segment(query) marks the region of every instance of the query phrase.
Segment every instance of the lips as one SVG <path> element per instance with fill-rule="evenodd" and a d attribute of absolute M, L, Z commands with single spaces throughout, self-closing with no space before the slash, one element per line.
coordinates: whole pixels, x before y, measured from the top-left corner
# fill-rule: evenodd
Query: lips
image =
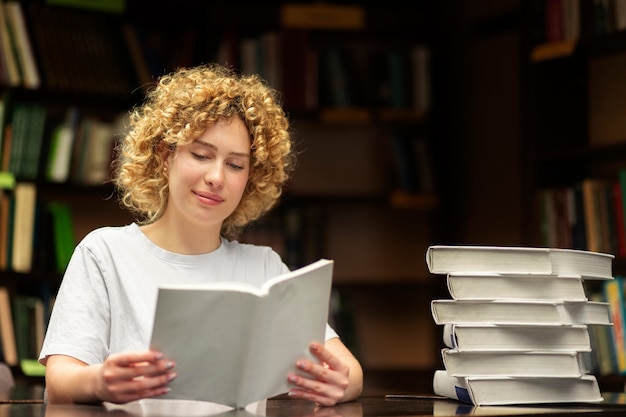
<path fill-rule="evenodd" d="M 220 196 L 216 194 L 202 192 L 194 191 L 194 194 L 202 200 L 202 201 L 207 202 L 220 203 L 224 201 L 224 199 Z"/>

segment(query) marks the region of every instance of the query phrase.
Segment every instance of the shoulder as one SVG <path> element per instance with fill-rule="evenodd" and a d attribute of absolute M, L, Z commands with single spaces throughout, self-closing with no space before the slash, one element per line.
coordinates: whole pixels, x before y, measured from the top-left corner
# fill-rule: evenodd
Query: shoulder
<path fill-rule="evenodd" d="M 248 258 L 250 257 L 257 260 L 261 259 L 265 259 L 271 262 L 283 262 L 280 256 L 272 247 L 268 246 L 244 243 L 234 240 L 230 241 L 222 237 L 222 244 L 225 252 L 232 256 L 240 256 Z"/>
<path fill-rule="evenodd" d="M 107 246 L 121 245 L 135 239 L 133 238 L 139 230 L 139 229 L 135 223 L 122 226 L 106 226 L 95 229 L 86 234 L 78 244 L 77 247 L 96 247 L 104 245 Z"/>
<path fill-rule="evenodd" d="M 283 261 L 280 255 L 272 248 L 268 246 L 242 243 L 235 240 L 229 241 L 223 238 L 222 241 L 223 249 L 229 258 L 233 259 L 238 263 L 244 264 L 250 267 L 259 268 L 266 271 L 270 275 L 276 275 L 288 272 L 288 268 Z"/>

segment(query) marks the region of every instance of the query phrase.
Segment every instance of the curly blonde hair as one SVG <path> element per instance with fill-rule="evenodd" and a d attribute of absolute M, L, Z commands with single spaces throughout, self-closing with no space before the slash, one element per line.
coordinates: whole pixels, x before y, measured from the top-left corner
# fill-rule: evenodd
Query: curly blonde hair
<path fill-rule="evenodd" d="M 295 156 L 287 117 L 281 106 L 278 92 L 270 87 L 257 75 L 244 75 L 235 73 L 233 69 L 215 64 L 205 64 L 190 68 L 181 68 L 160 78 L 154 87 L 147 92 L 145 101 L 130 112 L 128 133 L 117 145 L 114 181 L 121 204 L 137 216 L 140 223 L 147 224 L 156 221 L 164 212 L 169 197 L 168 178 L 163 166 L 169 152 L 173 152 L 177 146 L 190 144 L 210 126 L 220 121 L 237 117 L 244 121 L 250 135 L 251 145 L 251 175 L 239 205 L 223 223 L 222 234 L 229 237 L 235 236 L 245 225 L 258 219 L 275 205 L 281 195 L 283 187 L 295 165 Z"/>

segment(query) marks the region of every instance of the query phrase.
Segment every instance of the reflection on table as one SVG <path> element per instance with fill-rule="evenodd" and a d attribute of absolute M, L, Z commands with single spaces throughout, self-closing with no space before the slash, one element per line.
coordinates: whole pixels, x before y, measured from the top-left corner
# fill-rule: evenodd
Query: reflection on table
<path fill-rule="evenodd" d="M 244 409 L 235 409 L 219 404 L 195 401 L 155 399 L 138 401 L 122 405 L 106 403 L 102 405 L 45 405 L 39 400 L 11 400 L 0 404 L 0 416 L 43 417 L 164 417 L 171 416 L 198 417 L 202 416 L 231 417 L 405 417 L 479 415 L 500 416 L 534 416 L 543 415 L 553 417 L 561 417 L 577 415 L 584 417 L 598 416 L 621 417 L 626 416 L 626 393 L 604 394 L 605 400 L 602 404 L 571 404 L 508 406 L 491 406 L 475 407 L 455 401 L 432 396 L 399 396 L 394 398 L 376 397 L 362 397 L 356 401 L 337 405 L 333 407 L 319 407 L 308 401 L 292 399 L 284 396 L 252 404 Z"/>

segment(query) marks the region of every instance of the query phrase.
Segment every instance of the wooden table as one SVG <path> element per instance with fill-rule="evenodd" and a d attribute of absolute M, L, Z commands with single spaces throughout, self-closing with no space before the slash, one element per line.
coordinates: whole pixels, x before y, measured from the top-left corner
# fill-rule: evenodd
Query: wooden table
<path fill-rule="evenodd" d="M 607 393 L 603 404 L 581 404 L 497 407 L 472 407 L 458 402 L 431 396 L 417 396 L 413 398 L 362 397 L 358 400 L 333 407 L 316 408 L 312 403 L 281 397 L 262 402 L 246 410 L 231 410 L 226 407 L 208 403 L 176 402 L 165 400 L 151 400 L 119 406 L 113 405 L 98 406 L 58 405 L 45 405 L 41 400 L 11 399 L 0 401 L 0 416 L 41 417 L 84 417 L 169 416 L 193 416 L 250 417 L 257 415 L 272 417 L 400 417 L 475 415 L 506 416 L 529 416 L 546 415 L 551 417 L 570 416 L 597 416 L 622 417 L 626 416 L 626 393 Z"/>

